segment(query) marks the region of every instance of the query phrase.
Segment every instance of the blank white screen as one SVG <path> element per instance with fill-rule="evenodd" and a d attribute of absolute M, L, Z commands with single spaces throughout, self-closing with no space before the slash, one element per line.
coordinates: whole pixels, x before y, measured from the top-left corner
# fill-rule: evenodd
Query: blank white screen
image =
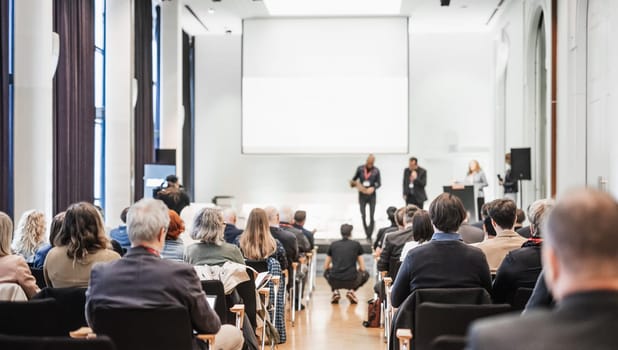
<path fill-rule="evenodd" d="M 408 41 L 407 18 L 324 18 L 256 19 L 245 20 L 243 32 L 242 121 L 242 139 L 243 153 L 305 154 L 378 153 L 407 153 L 408 145 Z"/>

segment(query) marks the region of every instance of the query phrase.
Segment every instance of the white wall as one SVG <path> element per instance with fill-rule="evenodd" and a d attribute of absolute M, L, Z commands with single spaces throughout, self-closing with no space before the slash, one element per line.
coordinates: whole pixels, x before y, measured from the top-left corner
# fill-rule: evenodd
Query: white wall
<path fill-rule="evenodd" d="M 241 38 L 235 35 L 198 37 L 196 43 L 196 53 L 195 202 L 208 202 L 214 195 L 234 195 L 238 209 L 244 205 L 287 204 L 309 208 L 308 224 L 326 232 L 321 235 L 338 235 L 336 229 L 343 220 L 354 222 L 357 236 L 362 236 L 356 193 L 346 185 L 356 167 L 364 162 L 364 156 L 246 156 L 241 154 L 240 122 L 241 118 Z M 495 176 L 491 153 L 493 124 L 492 120 L 493 62 L 491 37 L 486 34 L 426 34 L 410 35 L 410 153 L 419 157 L 419 164 L 428 169 L 428 194 L 431 199 L 441 192 L 442 185 L 464 177 L 469 159 L 479 159 L 491 180 Z M 377 216 L 383 217 L 386 206 L 403 204 L 401 189 L 402 171 L 407 164 L 407 155 L 377 155 L 376 166 L 381 169 L 383 186 L 378 192 Z M 288 130 L 297 133 L 302 138 L 302 130 Z M 489 198 L 494 190 L 489 189 Z"/>

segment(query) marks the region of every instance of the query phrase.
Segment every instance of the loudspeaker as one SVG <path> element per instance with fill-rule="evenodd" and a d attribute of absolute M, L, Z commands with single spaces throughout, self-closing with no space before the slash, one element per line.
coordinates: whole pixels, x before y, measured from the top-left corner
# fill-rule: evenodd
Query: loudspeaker
<path fill-rule="evenodd" d="M 511 172 L 512 178 L 519 180 L 531 180 L 531 148 L 511 148 Z"/>

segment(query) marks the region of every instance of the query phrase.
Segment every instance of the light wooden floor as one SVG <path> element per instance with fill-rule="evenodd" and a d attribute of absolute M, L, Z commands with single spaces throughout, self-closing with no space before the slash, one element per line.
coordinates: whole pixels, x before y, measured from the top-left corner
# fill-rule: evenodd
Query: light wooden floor
<path fill-rule="evenodd" d="M 371 278 L 357 293 L 359 304 L 351 305 L 342 292 L 342 297 L 338 305 L 330 304 L 331 290 L 323 277 L 318 277 L 316 288 L 311 301 L 306 309 L 298 313 L 295 328 L 288 322 L 287 328 L 288 336 L 286 343 L 278 346 L 278 350 L 323 349 L 343 350 L 352 349 L 372 349 L 381 350 L 386 348 L 385 344 L 380 336 L 382 329 L 378 328 L 366 328 L 361 324 L 367 318 L 367 301 L 373 297 L 372 287 L 374 282 Z"/>

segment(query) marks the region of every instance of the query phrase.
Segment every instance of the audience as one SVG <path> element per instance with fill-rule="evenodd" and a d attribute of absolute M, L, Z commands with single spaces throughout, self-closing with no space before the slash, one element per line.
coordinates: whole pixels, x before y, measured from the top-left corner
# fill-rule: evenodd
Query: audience
<path fill-rule="evenodd" d="M 403 262 L 409 251 L 431 240 L 434 230 L 429 213 L 425 210 L 419 209 L 414 215 L 412 219 L 412 225 L 413 241 L 407 242 L 404 246 L 400 257 L 400 261 Z"/>
<path fill-rule="evenodd" d="M 526 217 L 525 213 L 522 209 L 518 208 L 517 207 L 516 214 L 516 221 L 513 230 L 514 231 L 518 232 L 517 231 L 523 228 L 523 223 L 526 219 Z"/>
<path fill-rule="evenodd" d="M 383 237 L 378 246 L 375 252 L 376 256 L 379 257 L 384 246 L 386 238 L 391 234 L 396 233 L 405 229 L 405 225 L 404 218 L 406 210 L 406 207 L 402 207 L 397 209 L 394 215 L 396 226 L 397 224 L 397 229 L 393 230 L 389 230 L 385 232 Z"/>
<path fill-rule="evenodd" d="M 16 255 L 22 255 L 28 264 L 34 261 L 36 251 L 39 249 L 44 242 L 46 227 L 45 217 L 43 213 L 35 210 L 31 210 L 24 212 L 20 219 L 14 235 L 12 248 Z"/>
<path fill-rule="evenodd" d="M 313 250 L 315 245 L 314 239 L 315 229 L 312 231 L 307 230 L 304 226 L 306 221 L 306 211 L 302 210 L 297 210 L 294 214 L 294 222 L 293 226 L 298 229 L 300 229 L 308 241 L 310 246 L 310 250 Z"/>
<path fill-rule="evenodd" d="M 92 266 L 98 262 L 107 262 L 119 259 L 120 255 L 108 248 L 109 241 L 106 236 L 101 216 L 97 210 L 92 204 L 85 202 L 73 204 L 66 210 L 61 232 L 54 241 L 54 247 L 50 250 L 44 263 L 44 275 L 48 286 L 57 288 L 62 287 L 87 287 Z"/>
<path fill-rule="evenodd" d="M 358 299 L 354 292 L 368 281 L 370 275 L 365 269 L 363 257 L 363 249 L 361 245 L 358 241 L 350 240 L 352 233 L 353 225 L 343 224 L 340 228 L 342 239 L 334 242 L 329 246 L 324 266 L 324 276 L 331 288 L 333 293 L 331 299 L 331 304 L 337 304 L 340 299 L 339 289 L 347 289 L 346 298 L 353 304 L 358 304 Z"/>
<path fill-rule="evenodd" d="M 225 224 L 224 234 L 224 238 L 227 243 L 234 244 L 238 236 L 242 234 L 243 230 L 239 229 L 235 226 L 237 221 L 237 216 L 235 211 L 231 208 L 227 208 L 222 211 L 223 220 Z"/>
<path fill-rule="evenodd" d="M 229 261 L 241 264 L 245 263 L 242 255 L 240 249 L 236 246 L 225 241 L 224 236 L 225 225 L 221 211 L 214 208 L 204 208 L 197 213 L 194 219 L 193 227 L 190 235 L 192 239 L 200 241 L 187 247 L 184 260 L 189 263 L 195 265 L 222 265 L 226 262 Z"/>
<path fill-rule="evenodd" d="M 126 222 L 126 218 L 129 207 L 125 207 L 120 214 L 120 218 L 122 222 L 118 227 L 110 231 L 110 239 L 117 241 L 120 245 L 122 249 L 127 250 L 130 248 L 131 244 L 127 234 Z"/>
<path fill-rule="evenodd" d="M 280 229 L 292 233 L 296 237 L 299 253 L 299 254 L 303 255 L 306 253 L 311 251 L 311 246 L 308 240 L 305 236 L 301 230 L 293 226 L 293 212 L 291 208 L 287 207 L 282 207 L 279 212 L 279 225 Z"/>
<path fill-rule="evenodd" d="M 12 254 L 11 249 L 11 239 L 13 232 L 13 226 L 12 221 L 7 214 L 0 212 L 0 283 L 15 283 L 20 285 L 26 295 L 29 299 L 39 292 L 36 282 L 24 258 L 19 255 Z"/>
<path fill-rule="evenodd" d="M 190 199 L 188 195 L 184 190 L 181 185 L 177 176 L 175 175 L 168 175 L 166 178 L 166 187 L 161 189 L 157 191 L 154 197 L 158 199 L 163 201 L 169 209 L 176 211 L 179 216 L 185 207 L 190 205 Z"/>
<path fill-rule="evenodd" d="M 106 264 L 97 264 L 92 270 L 90 283 L 86 295 L 86 316 L 90 326 L 98 307 L 115 308 L 162 308 L 173 305 L 186 307 L 194 329 L 199 333 L 217 333 L 215 340 L 215 349 L 240 349 L 243 343 L 241 331 L 229 325 L 222 326 L 218 316 L 209 306 L 196 273 L 190 265 L 167 260 L 160 258 L 160 253 L 163 249 L 167 229 L 170 220 L 167 207 L 160 201 L 152 199 L 142 199 L 131 207 L 127 215 L 127 232 L 133 245 L 123 258 Z M 201 342 L 196 340 L 193 348 L 206 348 Z"/>
<path fill-rule="evenodd" d="M 391 299 L 393 307 L 399 307 L 404 300 L 417 289 L 426 288 L 438 288 L 481 287 L 491 293 L 491 278 L 487 261 L 482 251 L 478 248 L 465 244 L 456 232 L 466 217 L 466 212 L 460 199 L 448 193 L 443 193 L 432 202 L 429 208 L 429 214 L 436 231 L 433 235 L 431 241 L 412 250 L 407 254 L 394 282 L 391 293 Z"/>
<path fill-rule="evenodd" d="M 542 254 L 546 283 L 558 302 L 554 310 L 535 310 L 527 312 L 522 316 L 504 316 L 480 321 L 473 324 L 469 332 L 468 348 L 473 350 L 492 349 L 544 349 L 548 350 L 595 349 L 618 349 L 616 333 L 618 322 L 618 235 L 616 231 L 618 224 L 618 203 L 611 195 L 588 189 L 568 194 L 560 200 L 550 214 L 545 225 Z"/>
<path fill-rule="evenodd" d="M 381 251 L 380 257 L 377 263 L 377 267 L 378 271 L 387 271 L 390 277 L 395 278 L 399 267 L 399 263 L 403 247 L 408 241 L 414 241 L 414 237 L 412 227 L 412 222 L 414 214 L 419 210 L 417 206 L 411 204 L 406 206 L 403 212 L 404 230 L 399 231 L 388 234 L 384 239 L 383 249 Z"/>
<path fill-rule="evenodd" d="M 65 212 L 61 212 L 56 214 L 52 220 L 50 227 L 49 242 L 45 243 L 36 251 L 34 259 L 31 267 L 38 269 L 42 269 L 47 255 L 54 245 L 54 241 L 60 232 L 61 232 L 63 220 L 64 220 Z"/>
<path fill-rule="evenodd" d="M 183 261 L 184 257 L 184 252 L 185 250 L 183 240 L 179 237 L 185 230 L 184 222 L 176 212 L 172 210 L 168 210 L 170 220 L 166 236 L 164 248 L 161 252 L 161 257 L 165 259 L 177 261 Z"/>
<path fill-rule="evenodd" d="M 508 253 L 498 269 L 493 284 L 493 298 L 495 303 L 512 303 L 516 292 L 518 288 L 533 288 L 542 269 L 541 258 L 541 246 L 542 242 L 541 233 L 546 218 L 549 214 L 554 205 L 554 201 L 550 199 L 542 199 L 534 202 L 529 209 L 529 215 L 531 226 L 532 238 L 527 241 L 523 244 L 522 248 L 516 249 Z"/>
<path fill-rule="evenodd" d="M 468 214 L 466 217 L 466 219 L 459 228 L 457 232 L 460 234 L 462 239 L 465 243 L 470 244 L 482 242 L 485 238 L 485 233 L 482 228 L 468 224 L 470 215 Z"/>
<path fill-rule="evenodd" d="M 527 240 L 512 230 L 516 220 L 516 203 L 509 199 L 496 199 L 489 206 L 488 212 L 491 219 L 491 224 L 496 232 L 496 237 L 488 239 L 476 245 L 485 253 L 491 272 L 495 273 L 508 252 L 521 247 Z"/>
<path fill-rule="evenodd" d="M 397 208 L 393 206 L 389 206 L 386 211 L 387 215 L 390 225 L 379 229 L 377 235 L 376 239 L 373 245 L 373 249 L 376 250 L 381 246 L 383 240 L 386 233 L 391 232 L 398 230 L 397 224 L 395 220 L 395 215 Z"/>
<path fill-rule="evenodd" d="M 270 232 L 274 238 L 280 242 L 285 250 L 285 253 L 288 260 L 286 264 L 288 273 L 287 289 L 292 286 L 291 282 L 293 271 L 292 262 L 299 262 L 299 250 L 296 236 L 291 232 L 283 230 L 279 227 L 280 220 L 278 211 L 273 207 L 268 207 L 264 209 L 267 215 L 268 219 Z"/>

